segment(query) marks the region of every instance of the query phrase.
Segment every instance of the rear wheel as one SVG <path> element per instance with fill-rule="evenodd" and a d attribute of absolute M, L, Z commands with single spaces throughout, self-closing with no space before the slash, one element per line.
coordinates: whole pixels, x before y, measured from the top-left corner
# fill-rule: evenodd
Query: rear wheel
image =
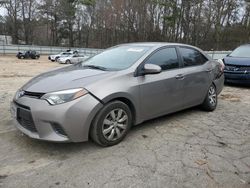
<path fill-rule="evenodd" d="M 103 108 L 98 114 L 95 118 L 92 125 L 91 133 L 91 137 L 93 141 L 102 146 L 112 146 L 117 144 L 123 140 L 128 132 L 131 126 L 132 122 L 132 115 L 130 110 L 128 106 L 124 103 L 120 101 L 114 101 L 110 103 L 109 103 L 103 107 Z"/>
<path fill-rule="evenodd" d="M 71 61 L 70 60 L 66 60 L 66 64 L 71 64 Z"/>
<path fill-rule="evenodd" d="M 214 111 L 216 109 L 217 105 L 217 94 L 216 87 L 212 84 L 209 88 L 207 95 L 202 105 L 202 108 L 207 111 Z"/>

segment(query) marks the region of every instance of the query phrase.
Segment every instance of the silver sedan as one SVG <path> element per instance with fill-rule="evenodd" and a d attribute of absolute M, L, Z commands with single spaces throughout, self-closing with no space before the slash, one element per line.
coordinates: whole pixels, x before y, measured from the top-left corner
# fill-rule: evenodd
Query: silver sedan
<path fill-rule="evenodd" d="M 213 60 L 201 50 L 195 47 L 183 44 L 163 43 L 134 43 L 132 44 L 125 44 L 113 47 L 87 60 L 83 63 L 79 63 L 39 75 L 31 80 L 21 88 L 17 92 L 11 105 L 11 111 L 16 123 L 17 128 L 25 134 L 32 138 L 49 141 L 60 142 L 81 142 L 89 140 L 90 136 L 97 144 L 104 146 L 111 146 L 117 144 L 124 139 L 131 126 L 139 124 L 147 120 L 161 116 L 198 105 L 207 111 L 212 111 L 216 109 L 217 103 L 217 96 L 222 91 L 224 80 L 223 69 L 223 65 Z"/>
<path fill-rule="evenodd" d="M 82 62 L 89 58 L 88 56 L 81 55 L 81 56 L 77 54 L 72 54 L 72 55 L 64 57 L 61 57 L 57 59 L 57 62 L 61 64 L 74 64 Z"/>

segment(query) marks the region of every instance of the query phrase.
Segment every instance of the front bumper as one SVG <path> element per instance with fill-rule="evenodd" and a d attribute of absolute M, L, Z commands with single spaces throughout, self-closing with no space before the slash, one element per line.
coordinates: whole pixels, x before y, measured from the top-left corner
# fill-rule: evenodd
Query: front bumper
<path fill-rule="evenodd" d="M 90 126 L 92 121 L 96 114 L 103 106 L 100 102 L 89 94 L 73 101 L 59 105 L 53 106 L 50 105 L 44 100 L 26 97 L 21 97 L 16 101 L 11 103 L 11 107 L 12 117 L 14 117 L 16 127 L 22 132 L 32 138 L 41 140 L 57 142 L 82 142 L 88 140 Z M 33 119 L 27 123 L 27 120 L 21 121 L 18 112 L 20 109 L 25 113 L 30 113 L 32 118 Z M 32 127 L 32 120 L 35 126 L 31 129 L 30 126 Z M 25 121 L 26 125 L 22 123 Z"/>
<path fill-rule="evenodd" d="M 250 84 L 250 72 L 236 72 L 230 71 L 226 71 L 224 72 L 225 76 L 225 82 L 228 83 L 244 84 Z"/>

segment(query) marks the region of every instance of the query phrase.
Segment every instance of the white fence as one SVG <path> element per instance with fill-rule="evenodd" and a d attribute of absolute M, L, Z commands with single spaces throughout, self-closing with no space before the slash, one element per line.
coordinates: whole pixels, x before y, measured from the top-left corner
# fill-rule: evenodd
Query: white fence
<path fill-rule="evenodd" d="M 92 56 L 103 51 L 102 49 L 84 48 L 73 48 L 63 47 L 47 46 L 43 46 L 25 45 L 0 45 L 0 55 L 11 54 L 17 54 L 18 51 L 23 52 L 29 50 L 34 50 L 38 52 L 42 55 L 57 54 L 59 53 L 70 49 L 71 50 L 78 50 L 80 54 L 83 54 L 88 56 Z M 230 51 L 207 51 L 206 53 L 210 55 L 213 59 L 221 59 L 225 57 L 226 55 L 230 53 Z"/>

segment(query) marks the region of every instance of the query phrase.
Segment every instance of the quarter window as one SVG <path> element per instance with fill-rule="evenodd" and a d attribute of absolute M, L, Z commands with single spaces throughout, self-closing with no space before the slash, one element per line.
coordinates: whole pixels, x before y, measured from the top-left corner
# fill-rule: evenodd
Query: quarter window
<path fill-rule="evenodd" d="M 180 47 L 180 52 L 183 58 L 184 66 L 185 67 L 193 66 L 202 65 L 208 61 L 208 59 L 201 53 L 197 50 L 189 48 Z"/>
<path fill-rule="evenodd" d="M 146 62 L 146 64 L 152 64 L 159 65 L 162 69 L 163 70 L 167 70 L 177 68 L 179 67 L 179 63 L 177 53 L 175 48 L 164 48 L 166 49 L 162 49 L 153 54 Z"/>

